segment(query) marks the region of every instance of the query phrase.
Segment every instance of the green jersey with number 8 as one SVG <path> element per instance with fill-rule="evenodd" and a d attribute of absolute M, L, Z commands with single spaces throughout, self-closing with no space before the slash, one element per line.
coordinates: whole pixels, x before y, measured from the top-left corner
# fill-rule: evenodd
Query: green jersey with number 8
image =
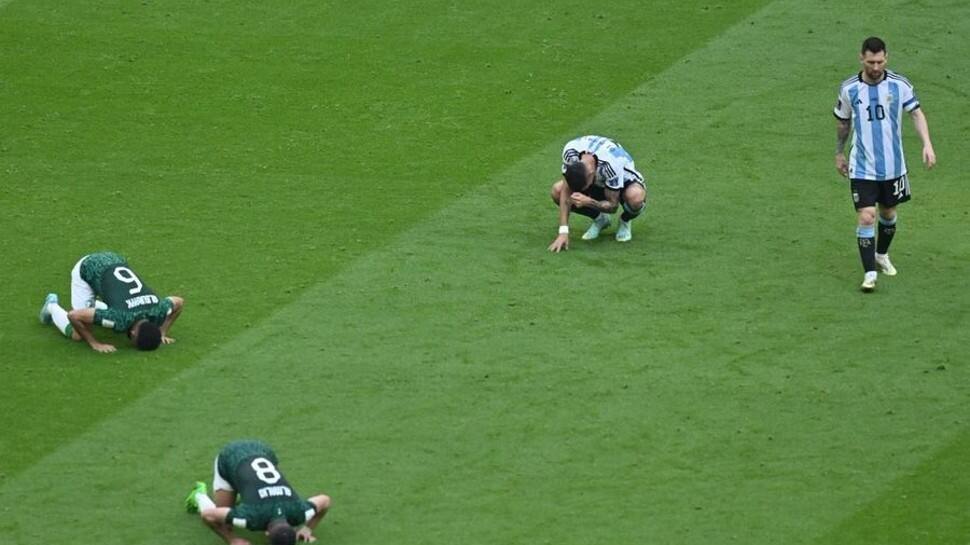
<path fill-rule="evenodd" d="M 109 308 L 95 310 L 95 323 L 124 333 L 137 321 L 145 319 L 159 326 L 163 324 L 166 317 L 172 312 L 173 306 L 169 298 L 160 299 L 128 265 L 124 257 L 112 252 L 99 252 L 87 256 L 82 263 L 80 269 L 81 278 L 90 285 L 94 292 Z"/>
<path fill-rule="evenodd" d="M 316 511 L 313 504 L 300 498 L 276 466 L 279 462 L 273 450 L 267 445 L 259 441 L 250 440 L 233 442 L 223 448 L 218 457 L 218 472 L 234 489 L 240 497 L 240 503 L 230 510 L 226 518 L 226 522 L 255 531 L 264 530 L 272 519 L 285 519 L 291 526 L 298 526 L 312 518 Z"/>

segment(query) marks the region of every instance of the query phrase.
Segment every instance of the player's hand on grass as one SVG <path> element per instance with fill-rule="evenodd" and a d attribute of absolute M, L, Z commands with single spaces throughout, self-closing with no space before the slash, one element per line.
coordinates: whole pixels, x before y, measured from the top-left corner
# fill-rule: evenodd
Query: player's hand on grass
<path fill-rule="evenodd" d="M 95 350 L 100 353 L 111 353 L 116 351 L 116 347 L 113 345 L 105 343 L 95 343 L 90 346 Z"/>
<path fill-rule="evenodd" d="M 924 146 L 922 153 L 923 157 L 923 161 L 927 168 L 931 169 L 935 166 L 936 162 L 936 157 L 935 152 L 931 144 L 930 146 Z"/>
<path fill-rule="evenodd" d="M 312 543 L 316 541 L 316 537 L 312 535 L 312 530 L 306 526 L 302 526 L 296 533 L 297 541 L 300 542 Z"/>
<path fill-rule="evenodd" d="M 162 336 L 161 342 L 166 345 L 175 343 L 176 341 L 175 339 L 167 336 Z"/>
<path fill-rule="evenodd" d="M 552 252 L 558 253 L 562 250 L 568 250 L 569 242 L 569 238 L 567 234 L 561 234 L 552 242 L 548 249 Z"/>
<path fill-rule="evenodd" d="M 845 153 L 837 153 L 835 157 L 835 166 L 840 175 L 844 177 L 848 177 L 848 163 L 844 154 Z"/>

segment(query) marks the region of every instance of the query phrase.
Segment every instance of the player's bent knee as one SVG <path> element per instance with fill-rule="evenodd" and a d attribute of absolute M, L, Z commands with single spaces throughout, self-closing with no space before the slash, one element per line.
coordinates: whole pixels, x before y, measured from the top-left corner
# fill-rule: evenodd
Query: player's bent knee
<path fill-rule="evenodd" d="M 550 195 L 553 201 L 557 204 L 559 204 L 561 196 L 561 193 L 563 189 L 564 184 L 561 180 L 555 183 L 554 183 L 550 191 Z"/>
<path fill-rule="evenodd" d="M 882 208 L 878 211 L 881 218 L 889 220 L 896 218 L 896 207 L 890 208 Z"/>
<path fill-rule="evenodd" d="M 858 221 L 860 225 L 874 225 L 876 218 L 876 213 L 874 209 L 862 209 L 858 211 Z"/>
<path fill-rule="evenodd" d="M 624 199 L 631 208 L 638 209 L 643 206 L 645 199 L 645 191 L 638 185 L 632 185 L 624 192 Z"/>

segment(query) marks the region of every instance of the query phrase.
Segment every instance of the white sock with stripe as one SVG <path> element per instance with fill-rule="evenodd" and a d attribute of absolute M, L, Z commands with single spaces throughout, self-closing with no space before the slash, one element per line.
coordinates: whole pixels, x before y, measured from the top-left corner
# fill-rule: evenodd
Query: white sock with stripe
<path fill-rule="evenodd" d="M 70 337 L 72 336 L 73 330 L 67 315 L 67 311 L 57 304 L 51 304 L 47 306 L 50 313 L 53 323 L 65 336 Z"/>
<path fill-rule="evenodd" d="M 208 495 L 200 492 L 201 493 L 196 493 L 195 497 L 199 510 L 200 514 L 207 509 L 216 507 L 215 503 L 212 500 Z"/>

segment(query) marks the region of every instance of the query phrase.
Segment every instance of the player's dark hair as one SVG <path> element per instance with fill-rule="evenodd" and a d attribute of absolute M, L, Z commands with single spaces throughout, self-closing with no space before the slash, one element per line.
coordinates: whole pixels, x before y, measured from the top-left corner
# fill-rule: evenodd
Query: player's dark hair
<path fill-rule="evenodd" d="M 270 545 L 294 545 L 296 541 L 296 531 L 287 523 L 285 519 L 273 519 L 267 526 L 268 541 Z"/>
<path fill-rule="evenodd" d="M 863 43 L 861 49 L 861 53 L 864 54 L 867 52 L 875 53 L 884 52 L 886 51 L 886 46 L 885 42 L 881 39 L 873 36 L 866 39 Z"/>
<path fill-rule="evenodd" d="M 581 161 L 577 161 L 567 164 L 564 174 L 564 177 L 570 189 L 575 192 L 584 190 L 587 182 L 587 169 L 585 164 Z"/>
<path fill-rule="evenodd" d="M 161 342 L 161 332 L 159 326 L 149 321 L 145 320 L 140 322 L 137 329 L 135 344 L 138 349 L 144 351 L 151 351 L 157 349 Z"/>

